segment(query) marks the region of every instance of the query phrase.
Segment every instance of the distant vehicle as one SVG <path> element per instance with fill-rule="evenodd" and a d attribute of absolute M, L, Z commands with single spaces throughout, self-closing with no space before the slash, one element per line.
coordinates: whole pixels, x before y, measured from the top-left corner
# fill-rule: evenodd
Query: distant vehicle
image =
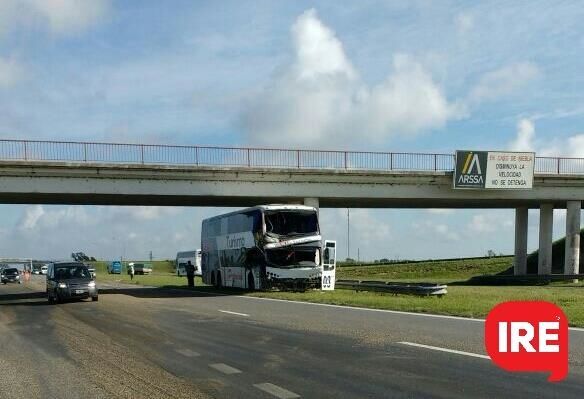
<path fill-rule="evenodd" d="M 41 266 L 40 270 L 40 274 L 45 275 L 46 275 L 48 270 L 48 266 L 46 265 L 42 265 L 44 266 Z"/>
<path fill-rule="evenodd" d="M 122 270 L 122 265 L 120 261 L 112 261 L 108 266 L 107 270 L 108 274 L 121 274 Z"/>
<path fill-rule="evenodd" d="M 96 271 L 94 267 L 90 266 L 88 266 L 88 269 L 92 277 L 95 278 L 96 274 Z"/>
<path fill-rule="evenodd" d="M 153 270 L 151 264 L 145 263 L 140 263 L 132 262 L 127 265 L 129 266 L 133 266 L 135 275 L 140 275 L 151 274 Z M 127 273 L 130 274 L 130 272 L 129 267 Z"/>
<path fill-rule="evenodd" d="M 2 283 L 3 284 L 12 283 L 16 283 L 21 284 L 20 274 L 17 268 L 4 268 L 1 272 L 0 279 Z"/>
<path fill-rule="evenodd" d="M 86 299 L 91 298 L 93 302 L 98 300 L 98 290 L 95 282 L 88 269 L 84 264 L 77 262 L 60 262 L 49 264 L 47 275 L 46 290 L 49 303 L 59 302 L 70 299 Z"/>
<path fill-rule="evenodd" d="M 177 276 L 186 276 L 186 266 L 189 260 L 191 264 L 195 266 L 195 275 L 201 276 L 201 256 L 202 252 L 201 249 L 196 249 L 198 250 L 190 251 L 178 252 L 176 256 L 175 265 Z"/>
<path fill-rule="evenodd" d="M 202 254 L 202 276 L 205 283 L 218 286 L 247 288 L 251 290 L 258 289 L 265 289 L 276 286 L 300 288 L 320 286 L 322 273 L 322 239 L 319 229 L 318 214 L 316 208 L 299 205 L 264 205 L 245 209 L 207 219 L 202 222 L 201 242 Z"/>

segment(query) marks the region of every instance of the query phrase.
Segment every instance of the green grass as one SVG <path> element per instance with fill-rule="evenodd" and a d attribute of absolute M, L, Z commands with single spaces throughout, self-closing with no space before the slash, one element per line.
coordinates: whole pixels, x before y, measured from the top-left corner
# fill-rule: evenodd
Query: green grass
<path fill-rule="evenodd" d="M 543 300 L 552 302 L 560 306 L 566 314 L 572 326 L 584 327 L 584 284 L 556 283 L 544 286 L 478 286 L 464 285 L 464 281 L 474 276 L 488 274 L 495 274 L 508 269 L 512 261 L 511 257 L 501 258 L 427 262 L 403 264 L 340 267 L 337 272 L 337 278 L 368 280 L 403 281 L 422 281 L 446 283 L 457 282 L 457 285 L 448 285 L 448 294 L 441 298 L 383 294 L 368 292 L 356 292 L 348 290 L 337 290 L 330 292 L 315 290 L 304 292 L 245 292 L 240 290 L 226 291 L 227 292 L 253 296 L 373 308 L 480 318 L 485 317 L 491 308 L 500 302 L 514 300 Z M 161 263 L 152 275 L 136 276 L 132 282 L 127 274 L 117 275 L 110 275 L 106 273 L 104 265 L 96 267 L 98 281 L 115 281 L 123 283 L 163 287 L 184 288 L 187 284 L 186 277 L 177 277 L 168 270 L 169 266 Z M 201 279 L 197 278 L 196 285 L 206 290 L 214 289 L 203 285 Z"/>
<path fill-rule="evenodd" d="M 401 281 L 405 280 L 409 281 L 418 282 L 424 281 L 445 283 L 465 281 L 474 276 L 489 274 L 497 274 L 506 270 L 511 266 L 513 257 L 498 257 L 494 258 L 445 261 L 430 261 L 426 262 L 364 266 L 346 266 L 337 269 L 337 279 L 381 280 L 386 281 Z"/>

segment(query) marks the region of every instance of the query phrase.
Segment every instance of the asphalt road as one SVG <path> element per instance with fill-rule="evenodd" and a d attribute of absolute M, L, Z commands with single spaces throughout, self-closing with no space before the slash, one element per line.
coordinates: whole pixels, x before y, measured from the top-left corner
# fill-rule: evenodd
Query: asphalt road
<path fill-rule="evenodd" d="M 42 279 L 35 275 L 35 281 L 27 285 L 0 285 L 0 398 L 207 398 L 431 398 L 549 398 L 584 398 L 584 330 L 570 330 L 570 374 L 566 381 L 554 384 L 548 383 L 545 374 L 511 374 L 497 369 L 484 355 L 482 321 L 356 309 L 178 290 L 166 290 L 102 285 L 99 302 L 76 302 L 54 305 L 47 305 Z M 424 345 L 463 353 L 448 352 L 414 345 Z"/>

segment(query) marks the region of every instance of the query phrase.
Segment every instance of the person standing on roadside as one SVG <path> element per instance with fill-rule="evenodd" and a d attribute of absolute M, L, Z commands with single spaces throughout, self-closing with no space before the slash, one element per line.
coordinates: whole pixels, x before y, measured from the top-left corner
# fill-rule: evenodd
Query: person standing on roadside
<path fill-rule="evenodd" d="M 133 280 L 135 272 L 134 266 L 135 265 L 131 264 L 129 266 L 129 272 L 131 280 Z"/>
<path fill-rule="evenodd" d="M 191 261 L 188 261 L 186 267 L 187 279 L 189 288 L 194 288 L 194 281 L 195 269 L 194 265 L 192 265 Z"/>

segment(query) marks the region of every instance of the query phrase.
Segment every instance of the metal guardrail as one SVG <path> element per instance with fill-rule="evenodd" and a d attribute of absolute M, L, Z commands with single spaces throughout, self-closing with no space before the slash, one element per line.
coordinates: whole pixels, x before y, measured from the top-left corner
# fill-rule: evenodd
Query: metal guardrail
<path fill-rule="evenodd" d="M 398 294 L 405 294 L 423 296 L 436 296 L 440 297 L 447 294 L 447 285 L 428 283 L 404 283 L 377 281 L 345 280 L 336 280 L 335 284 L 335 288 L 359 291 L 368 291 Z"/>
<path fill-rule="evenodd" d="M 454 154 L 386 152 L 338 151 L 229 147 L 195 146 L 85 142 L 16 140 L 0 139 L 0 160 L 49 161 L 145 164 L 194 165 L 240 167 L 263 167 L 309 169 L 332 169 L 402 171 L 454 171 Z M 555 174 L 584 174 L 584 158 L 564 158 L 536 157 L 535 168 L 536 173 Z"/>

